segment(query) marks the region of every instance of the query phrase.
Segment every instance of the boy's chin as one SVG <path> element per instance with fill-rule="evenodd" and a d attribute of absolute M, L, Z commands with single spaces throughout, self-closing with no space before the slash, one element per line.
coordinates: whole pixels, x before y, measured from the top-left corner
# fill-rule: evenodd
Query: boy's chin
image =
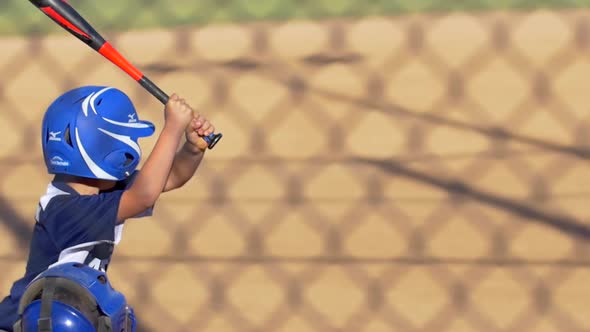
<path fill-rule="evenodd" d="M 99 189 L 100 190 L 108 190 L 112 189 L 116 186 L 117 182 L 118 181 L 108 180 L 97 180 L 97 185 L 96 185 Z"/>

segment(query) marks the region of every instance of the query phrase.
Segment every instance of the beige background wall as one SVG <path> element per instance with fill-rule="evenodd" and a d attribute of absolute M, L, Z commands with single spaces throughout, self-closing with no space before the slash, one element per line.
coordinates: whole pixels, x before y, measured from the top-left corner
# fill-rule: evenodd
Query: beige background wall
<path fill-rule="evenodd" d="M 115 45 L 167 91 L 180 93 L 212 119 L 226 137 L 208 156 L 197 177 L 183 189 L 163 196 L 152 219 L 129 222 L 109 271 L 113 282 L 137 309 L 142 331 L 371 331 L 587 331 L 590 327 L 588 308 L 590 294 L 588 184 L 588 135 L 590 17 L 588 11 L 538 12 L 525 14 L 445 15 L 276 24 L 228 25 L 170 31 L 157 30 L 108 35 Z M 0 289 L 5 295 L 14 279 L 22 276 L 36 203 L 50 178 L 44 172 L 38 134 L 42 112 L 53 97 L 79 84 L 109 84 L 129 92 L 144 118 L 162 124 L 161 106 L 134 82 L 73 38 L 63 34 L 41 39 L 0 39 L 0 133 L 1 196 L 0 201 Z M 141 143 L 146 153 L 154 143 L 153 137 Z"/>

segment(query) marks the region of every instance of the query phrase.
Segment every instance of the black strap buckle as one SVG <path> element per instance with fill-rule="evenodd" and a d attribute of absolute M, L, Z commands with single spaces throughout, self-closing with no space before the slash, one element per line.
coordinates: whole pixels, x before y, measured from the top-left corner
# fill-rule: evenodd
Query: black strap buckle
<path fill-rule="evenodd" d="M 40 318 L 38 321 L 38 331 L 41 332 L 52 332 L 52 322 L 50 317 L 46 317 L 44 318 Z"/>

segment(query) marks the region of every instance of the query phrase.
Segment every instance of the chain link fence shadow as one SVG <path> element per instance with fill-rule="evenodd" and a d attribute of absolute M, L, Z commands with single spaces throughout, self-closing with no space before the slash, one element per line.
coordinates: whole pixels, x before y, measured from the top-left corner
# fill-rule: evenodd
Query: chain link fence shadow
<path fill-rule="evenodd" d="M 226 136 L 208 156 L 197 177 L 181 190 L 164 196 L 151 220 L 129 222 L 109 272 L 114 283 L 136 308 L 142 331 L 509 331 L 587 331 L 590 327 L 587 311 L 590 224 L 586 207 L 589 147 L 586 85 L 590 72 L 588 57 L 590 16 L 587 10 L 538 11 L 528 12 L 464 13 L 271 22 L 161 28 L 109 33 L 108 39 L 168 92 L 176 91 L 207 115 Z M 67 35 L 1 37 L 0 130 L 4 133 L 0 150 L 1 188 L 0 261 L 2 290 L 22 273 L 34 207 L 47 182 L 39 145 L 38 128 L 45 105 L 65 89 L 84 84 L 112 84 L 130 93 L 142 116 L 162 127 L 161 105 L 112 65 Z M 141 144 L 147 154 L 155 140 L 151 137 Z"/>

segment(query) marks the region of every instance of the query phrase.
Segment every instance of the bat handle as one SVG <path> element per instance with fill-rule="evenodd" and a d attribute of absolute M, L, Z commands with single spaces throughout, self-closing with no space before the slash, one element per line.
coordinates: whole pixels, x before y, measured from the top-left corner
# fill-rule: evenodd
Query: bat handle
<path fill-rule="evenodd" d="M 218 134 L 213 133 L 209 135 L 202 138 L 208 143 L 208 148 L 211 149 L 215 146 L 222 137 L 223 136 L 222 133 L 216 133 Z"/>
<path fill-rule="evenodd" d="M 166 105 L 170 97 L 154 83 L 150 79 L 143 75 L 138 81 L 143 87 L 155 97 L 163 104 Z M 208 148 L 211 149 L 216 145 L 223 135 L 220 133 L 213 133 L 202 138 L 208 143 Z"/>

